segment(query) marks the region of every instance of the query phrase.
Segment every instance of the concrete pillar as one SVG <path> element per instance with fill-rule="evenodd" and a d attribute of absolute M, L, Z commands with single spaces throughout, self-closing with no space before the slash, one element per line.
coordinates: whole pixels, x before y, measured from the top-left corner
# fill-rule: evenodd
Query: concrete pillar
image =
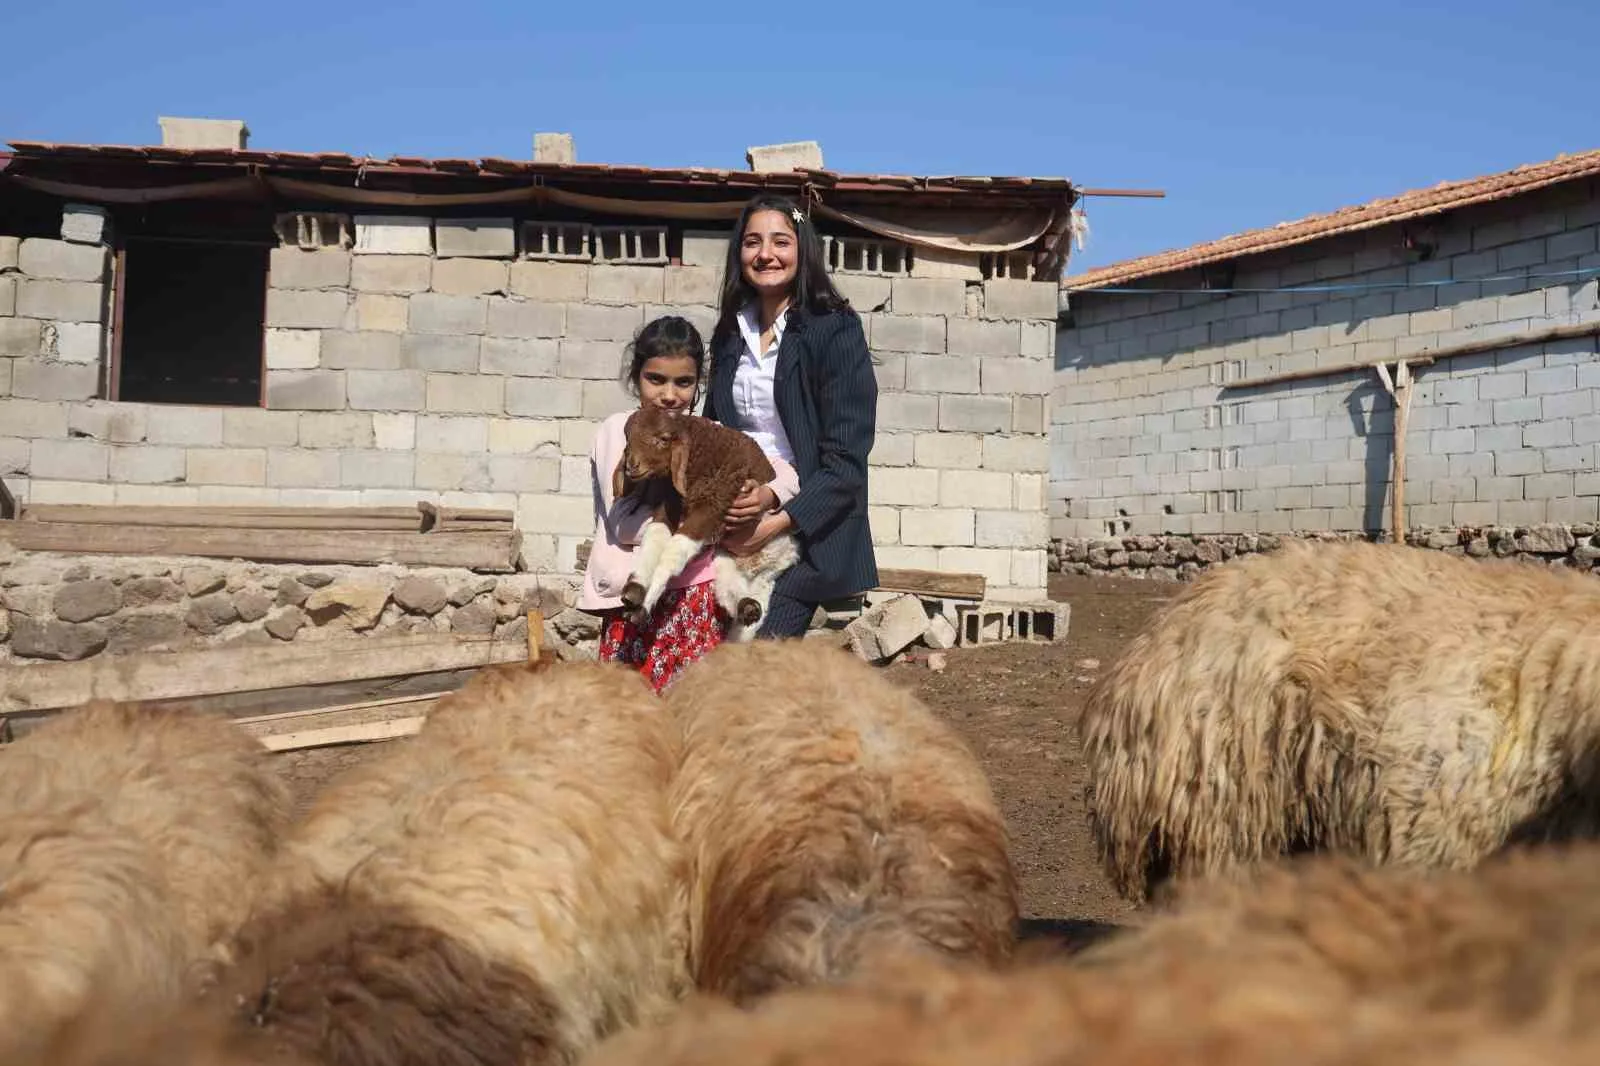
<path fill-rule="evenodd" d="M 570 133 L 536 133 L 534 137 L 534 161 L 544 163 L 570 164 L 576 162 L 575 147 L 573 137 Z"/>
<path fill-rule="evenodd" d="M 185 148 L 204 148 L 243 149 L 247 147 L 249 129 L 243 120 L 229 119 L 216 119 L 158 116 L 162 134 L 162 145 L 166 147 Z"/>

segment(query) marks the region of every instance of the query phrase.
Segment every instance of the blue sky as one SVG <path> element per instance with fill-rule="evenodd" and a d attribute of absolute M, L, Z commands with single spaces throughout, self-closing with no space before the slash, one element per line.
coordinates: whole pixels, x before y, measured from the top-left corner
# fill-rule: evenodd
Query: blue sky
<path fill-rule="evenodd" d="M 156 143 L 158 114 L 246 118 L 256 148 L 476 157 L 529 155 L 534 131 L 572 131 L 581 161 L 743 167 L 746 145 L 817 138 L 829 167 L 849 171 L 1061 175 L 1087 186 L 1165 188 L 1166 200 L 1088 200 L 1092 234 L 1073 271 L 1424 186 L 1600 146 L 1600 96 L 1593 63 L 1600 4 L 1527 0 L 1520 3 L 1207 3 L 1041 4 L 927 2 L 914 4 L 548 3 L 478 0 L 426 4 L 282 0 L 269 4 L 10 2 L 5 15 L 6 61 L 0 65 L 0 139 Z"/>

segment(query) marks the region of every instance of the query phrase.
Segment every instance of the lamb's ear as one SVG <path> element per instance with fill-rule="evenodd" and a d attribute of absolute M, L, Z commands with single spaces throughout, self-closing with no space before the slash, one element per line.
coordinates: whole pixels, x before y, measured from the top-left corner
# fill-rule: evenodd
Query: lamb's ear
<path fill-rule="evenodd" d="M 630 480 L 625 473 L 626 467 L 626 458 L 622 457 L 618 462 L 613 472 L 612 481 L 612 490 L 613 500 L 619 500 L 629 493 L 631 487 Z"/>
<path fill-rule="evenodd" d="M 689 445 L 688 434 L 681 431 L 675 435 L 669 447 L 670 472 L 672 484 L 680 496 L 687 496 L 687 469 L 689 457 Z"/>

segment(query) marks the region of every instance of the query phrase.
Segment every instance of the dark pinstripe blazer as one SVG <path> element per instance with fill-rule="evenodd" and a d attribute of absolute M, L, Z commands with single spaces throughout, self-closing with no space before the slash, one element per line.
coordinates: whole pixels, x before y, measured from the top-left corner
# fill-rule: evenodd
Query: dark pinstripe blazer
<path fill-rule="evenodd" d="M 785 507 L 792 518 L 802 557 L 778 582 L 775 591 L 807 603 L 854 595 L 877 586 L 878 575 L 867 518 L 868 458 L 874 442 L 878 388 L 860 317 L 852 309 L 818 315 L 795 309 L 789 313 L 774 372 L 774 403 L 793 449 L 801 488 Z M 733 382 L 744 344 L 738 331 L 715 345 L 704 416 L 734 426 Z"/>

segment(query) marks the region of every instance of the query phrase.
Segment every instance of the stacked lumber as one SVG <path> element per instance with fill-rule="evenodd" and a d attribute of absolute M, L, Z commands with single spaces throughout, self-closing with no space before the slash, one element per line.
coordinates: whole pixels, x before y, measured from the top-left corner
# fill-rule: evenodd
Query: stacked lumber
<path fill-rule="evenodd" d="M 16 549 L 97 554 L 207 556 L 270 562 L 436 565 L 496 572 L 513 572 L 520 543 L 512 510 L 452 508 L 421 500 L 413 507 L 147 506 L 55 504 L 22 504 L 14 518 L 0 519 L 0 541 Z"/>

